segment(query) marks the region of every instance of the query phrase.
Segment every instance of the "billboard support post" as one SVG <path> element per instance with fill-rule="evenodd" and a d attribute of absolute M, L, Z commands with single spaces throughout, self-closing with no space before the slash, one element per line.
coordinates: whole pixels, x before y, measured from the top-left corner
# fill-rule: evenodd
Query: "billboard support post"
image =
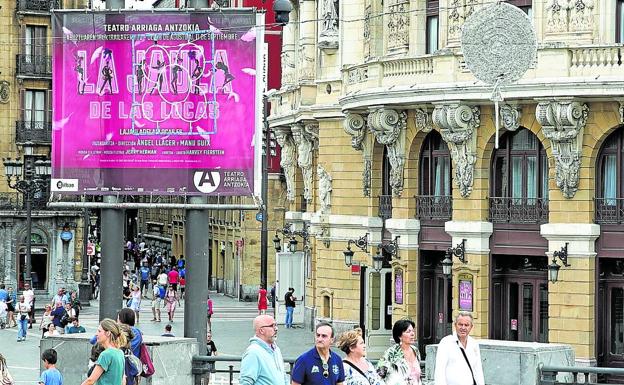
<path fill-rule="evenodd" d="M 207 351 L 206 343 L 207 321 L 206 323 L 208 287 L 208 280 L 207 282 L 209 258 L 208 252 L 209 224 L 205 210 L 188 208 L 186 211 L 187 225 L 185 229 L 185 251 L 187 267 L 187 287 L 184 308 L 185 312 L 184 325 L 184 337 L 197 339 L 200 355 L 206 355 Z M 190 203 L 200 204 L 205 203 L 206 198 L 202 196 L 189 197 Z"/>
<path fill-rule="evenodd" d="M 102 247 L 101 278 L 100 282 L 101 286 L 99 319 L 109 318 L 116 319 L 117 312 L 121 308 L 123 288 L 122 283 L 124 246 L 122 234 L 124 226 L 124 211 L 119 209 L 102 209 L 102 229 L 101 233 L 102 241 Z M 103 197 L 104 203 L 116 203 L 118 197 L 108 195 Z"/>
<path fill-rule="evenodd" d="M 265 289 L 269 288 L 268 277 L 268 196 L 268 154 L 270 150 L 270 135 L 268 121 L 268 98 L 265 94 L 263 97 L 263 121 L 265 136 L 265 144 L 262 156 L 262 185 L 261 189 L 262 199 L 262 212 L 261 235 L 261 264 L 260 268 L 261 272 L 261 284 L 265 284 Z"/>

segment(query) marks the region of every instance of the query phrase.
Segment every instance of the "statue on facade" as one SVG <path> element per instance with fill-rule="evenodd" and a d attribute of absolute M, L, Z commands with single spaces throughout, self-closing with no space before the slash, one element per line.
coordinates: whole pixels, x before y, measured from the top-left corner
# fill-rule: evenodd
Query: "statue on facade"
<path fill-rule="evenodd" d="M 276 129 L 276 139 L 281 148 L 281 155 L 280 164 L 284 172 L 287 188 L 287 201 L 294 201 L 295 197 L 294 190 L 295 192 L 295 180 L 296 164 L 297 158 L 295 145 L 289 131 L 282 129 Z"/>
<path fill-rule="evenodd" d="M 328 213 L 331 206 L 332 179 L 332 178 L 322 166 L 318 164 L 317 168 L 317 172 L 319 183 L 318 187 L 319 193 L 319 198 L 321 206 L 321 213 L 323 214 Z"/>

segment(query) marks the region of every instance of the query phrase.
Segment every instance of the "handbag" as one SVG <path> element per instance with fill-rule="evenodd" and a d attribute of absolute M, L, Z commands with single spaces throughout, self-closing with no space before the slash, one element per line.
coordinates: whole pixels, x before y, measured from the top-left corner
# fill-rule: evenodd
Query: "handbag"
<path fill-rule="evenodd" d="M 8 371 L 5 365 L 2 365 L 2 367 L 0 370 L 0 374 L 1 378 L 0 381 L 0 385 L 15 385 L 14 379 L 12 377 Z"/>

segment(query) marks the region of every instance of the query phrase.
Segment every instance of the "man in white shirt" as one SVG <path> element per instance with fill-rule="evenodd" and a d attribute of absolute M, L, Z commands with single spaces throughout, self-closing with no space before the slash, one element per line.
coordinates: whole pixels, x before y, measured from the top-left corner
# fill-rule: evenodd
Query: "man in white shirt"
<path fill-rule="evenodd" d="M 484 379 L 479 346 L 477 341 L 469 335 L 473 325 L 473 318 L 471 314 L 467 312 L 460 312 L 455 320 L 455 333 L 445 337 L 440 341 L 436 355 L 435 371 L 434 378 L 436 385 L 484 385 Z"/>
<path fill-rule="evenodd" d="M 35 295 L 29 283 L 24 283 L 24 289 L 22 295 L 23 295 L 25 300 L 24 302 L 28 305 L 30 309 L 29 314 L 29 328 L 32 328 L 32 323 L 35 317 L 34 310 L 35 312 Z"/>

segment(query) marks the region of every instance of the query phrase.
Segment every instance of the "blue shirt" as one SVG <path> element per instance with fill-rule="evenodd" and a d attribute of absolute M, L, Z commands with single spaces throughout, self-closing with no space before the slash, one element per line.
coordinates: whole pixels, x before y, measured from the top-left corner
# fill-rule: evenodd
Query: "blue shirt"
<path fill-rule="evenodd" d="M 292 370 L 291 375 L 291 380 L 303 385 L 334 385 L 345 381 L 344 367 L 341 358 L 335 353 L 330 350 L 330 356 L 327 365 L 328 376 L 326 379 L 323 375 L 324 370 L 322 360 L 315 347 L 299 356 Z"/>
<path fill-rule="evenodd" d="M 143 266 L 140 270 L 141 276 L 141 280 L 145 281 L 149 280 L 150 270 L 147 266 Z"/>
<path fill-rule="evenodd" d="M 6 302 L 8 299 L 8 292 L 4 289 L 0 289 L 0 301 Z"/>
<path fill-rule="evenodd" d="M 41 376 L 38 383 L 42 383 L 46 385 L 63 385 L 63 378 L 60 372 L 55 368 L 51 368 L 42 372 Z"/>

